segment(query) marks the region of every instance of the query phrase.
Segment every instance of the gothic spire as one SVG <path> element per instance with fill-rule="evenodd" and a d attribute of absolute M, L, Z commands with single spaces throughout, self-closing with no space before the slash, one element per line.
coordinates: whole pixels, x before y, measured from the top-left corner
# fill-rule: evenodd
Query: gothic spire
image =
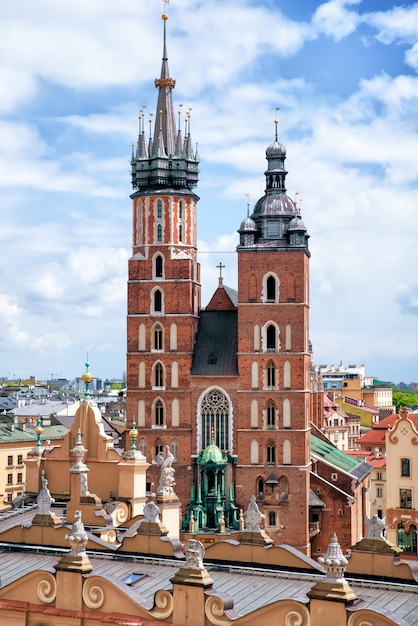
<path fill-rule="evenodd" d="M 186 130 L 184 140 L 180 129 L 181 121 L 180 117 L 182 104 L 179 105 L 179 126 L 177 130 L 172 97 L 172 91 L 175 86 L 175 82 L 169 75 L 166 36 L 166 24 L 168 17 L 164 12 L 162 18 L 164 26 L 163 37 L 163 54 L 160 78 L 155 80 L 155 85 L 158 90 L 157 104 L 155 118 L 151 113 L 149 117 L 150 133 L 148 144 L 145 137 L 144 120 L 144 106 L 140 111 L 140 120 L 137 147 L 132 153 L 131 164 L 132 186 L 140 192 L 165 188 L 190 190 L 198 184 L 198 155 L 193 153 L 190 131 L 190 108 L 185 115 Z M 154 127 L 152 136 L 152 119 Z"/>
<path fill-rule="evenodd" d="M 168 65 L 168 61 L 166 39 L 166 24 L 168 17 L 166 13 L 163 13 L 162 18 L 164 25 L 163 48 L 163 54 L 160 78 L 155 80 L 155 87 L 159 90 L 156 110 L 153 147 L 152 154 L 156 154 L 158 150 L 161 150 L 161 139 L 164 145 L 166 156 L 175 155 L 176 132 L 176 128 L 172 97 L 172 90 L 175 86 L 175 80 L 170 77 Z"/>

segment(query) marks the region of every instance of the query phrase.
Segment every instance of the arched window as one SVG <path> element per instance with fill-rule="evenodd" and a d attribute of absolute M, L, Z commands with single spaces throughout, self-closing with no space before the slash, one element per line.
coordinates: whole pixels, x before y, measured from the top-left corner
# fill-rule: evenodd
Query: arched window
<path fill-rule="evenodd" d="M 158 278 L 162 278 L 163 276 L 163 258 L 160 254 L 155 257 L 155 277 Z"/>
<path fill-rule="evenodd" d="M 291 458 L 291 443 L 290 441 L 286 439 L 283 443 L 283 464 L 285 465 L 289 465 L 292 463 Z"/>
<path fill-rule="evenodd" d="M 183 203 L 180 199 L 179 204 L 179 218 L 180 220 L 183 219 Z"/>
<path fill-rule="evenodd" d="M 284 399 L 283 404 L 283 427 L 286 428 L 290 428 L 291 426 L 291 411 L 290 400 L 288 399 Z"/>
<path fill-rule="evenodd" d="M 270 440 L 267 444 L 267 451 L 266 449 L 267 455 L 267 464 L 275 464 L 276 462 L 276 449 L 273 441 Z"/>
<path fill-rule="evenodd" d="M 138 401 L 138 410 L 137 427 L 144 427 L 145 425 L 145 403 L 143 399 L 142 399 Z"/>
<path fill-rule="evenodd" d="M 229 405 L 227 397 L 221 391 L 216 389 L 211 389 L 205 396 L 202 401 L 201 408 L 201 424 L 202 448 L 205 449 L 211 442 L 213 437 L 216 444 L 221 450 L 229 450 Z"/>
<path fill-rule="evenodd" d="M 146 442 L 145 438 L 141 438 L 139 441 L 139 450 L 144 457 L 146 457 Z"/>
<path fill-rule="evenodd" d="M 157 226 L 157 240 L 158 242 L 162 242 L 162 226 L 163 225 L 159 224 Z"/>
<path fill-rule="evenodd" d="M 181 224 L 179 226 L 179 242 L 182 242 L 183 240 L 183 228 Z"/>
<path fill-rule="evenodd" d="M 406 531 L 403 523 L 402 522 L 398 524 L 398 538 L 397 536 L 398 543 L 398 547 L 402 549 L 406 552 L 416 554 L 417 552 L 417 529 L 415 524 L 411 524 L 408 531 Z"/>
<path fill-rule="evenodd" d="M 270 511 L 269 514 L 269 526 L 276 526 L 276 512 L 274 511 Z"/>
<path fill-rule="evenodd" d="M 162 218 L 162 207 L 163 209 L 162 201 L 160 200 L 158 200 L 157 205 L 157 218 L 160 219 Z"/>
<path fill-rule="evenodd" d="M 270 360 L 267 364 L 267 386 L 270 387 L 275 387 L 276 385 L 276 371 L 274 363 Z"/>
<path fill-rule="evenodd" d="M 159 439 L 158 438 L 155 442 L 155 449 L 154 447 L 155 453 L 155 458 L 159 455 L 157 454 L 163 453 L 163 444 L 161 440 Z"/>
<path fill-rule="evenodd" d="M 164 385 L 164 368 L 161 362 L 157 362 L 154 367 L 153 374 L 153 387 L 163 387 Z"/>
<path fill-rule="evenodd" d="M 153 334 L 153 349 L 155 350 L 159 350 L 159 351 L 163 350 L 163 330 L 162 325 L 158 324 L 154 327 Z"/>
<path fill-rule="evenodd" d="M 257 496 L 259 497 L 263 497 L 264 495 L 264 482 L 263 478 L 259 478 L 257 481 Z"/>
<path fill-rule="evenodd" d="M 270 275 L 267 279 L 266 284 L 266 297 L 267 301 L 273 301 L 273 303 L 276 299 L 276 281 L 274 277 Z"/>
<path fill-rule="evenodd" d="M 272 324 L 271 324 L 267 327 L 266 338 L 266 342 L 268 351 L 269 350 L 275 350 L 277 346 L 276 335 L 276 327 Z"/>
<path fill-rule="evenodd" d="M 286 477 L 281 477 L 279 481 L 279 501 L 282 502 L 287 502 L 288 500 L 288 491 L 289 493 L 288 481 Z"/>
<path fill-rule="evenodd" d="M 162 312 L 162 293 L 160 289 L 156 289 L 154 293 L 154 311 L 157 312 Z"/>
<path fill-rule="evenodd" d="M 179 449 L 178 442 L 176 438 L 173 438 L 171 444 L 171 451 L 174 457 L 174 459 L 177 463 L 178 461 L 178 455 Z"/>
<path fill-rule="evenodd" d="M 274 402 L 270 400 L 267 405 L 267 427 L 270 428 L 274 428 L 276 425 L 276 412 Z"/>
<path fill-rule="evenodd" d="M 251 442 L 250 453 L 250 457 L 252 465 L 253 464 L 258 464 L 259 462 L 259 445 L 257 440 L 253 439 Z"/>
<path fill-rule="evenodd" d="M 163 404 L 161 400 L 157 400 L 155 404 L 154 411 L 154 422 L 156 426 L 163 426 L 164 424 L 164 408 Z"/>

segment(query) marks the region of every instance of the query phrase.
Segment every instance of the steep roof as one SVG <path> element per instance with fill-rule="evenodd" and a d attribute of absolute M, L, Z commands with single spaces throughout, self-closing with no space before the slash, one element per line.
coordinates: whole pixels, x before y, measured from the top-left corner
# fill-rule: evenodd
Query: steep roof
<path fill-rule="evenodd" d="M 238 343 L 237 320 L 237 310 L 201 311 L 199 325 L 196 340 L 191 375 L 198 376 L 236 376 L 238 372 L 237 365 L 237 349 Z"/>
<path fill-rule="evenodd" d="M 212 311 L 216 310 L 219 311 L 232 310 L 236 309 L 238 301 L 238 296 L 237 291 L 229 287 L 223 285 L 219 285 L 212 297 L 205 310 L 208 311 Z"/>
<path fill-rule="evenodd" d="M 326 463 L 351 475 L 359 481 L 363 480 L 368 475 L 372 469 L 368 464 L 356 459 L 341 451 L 330 443 L 326 442 L 315 435 L 311 435 L 311 451 L 313 456 L 326 462 Z"/>

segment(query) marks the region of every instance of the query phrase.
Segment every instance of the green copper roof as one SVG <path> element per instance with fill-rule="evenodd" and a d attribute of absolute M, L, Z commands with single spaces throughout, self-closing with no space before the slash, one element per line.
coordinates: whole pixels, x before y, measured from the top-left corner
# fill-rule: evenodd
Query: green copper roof
<path fill-rule="evenodd" d="M 205 464 L 211 462 L 211 463 L 225 465 L 225 459 L 223 454 L 219 447 L 212 441 L 206 448 L 203 452 L 201 457 L 200 464 Z"/>
<path fill-rule="evenodd" d="M 326 442 L 314 435 L 311 435 L 311 450 L 314 455 L 322 459 L 326 462 L 352 475 L 358 479 L 361 479 L 369 473 L 372 469 L 372 467 L 363 462 L 348 455 L 331 444 Z"/>

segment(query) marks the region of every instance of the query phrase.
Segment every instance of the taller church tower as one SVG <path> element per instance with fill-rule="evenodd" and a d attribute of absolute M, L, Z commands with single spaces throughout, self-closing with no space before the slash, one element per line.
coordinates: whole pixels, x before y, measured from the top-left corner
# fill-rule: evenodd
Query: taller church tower
<path fill-rule="evenodd" d="M 197 261 L 197 195 L 192 191 L 198 181 L 198 154 L 193 150 L 190 132 L 190 121 L 186 116 L 186 132 L 183 138 L 180 126 L 176 128 L 172 97 L 175 82 L 169 74 L 166 40 L 167 15 L 163 13 L 164 36 L 161 75 L 155 82 L 158 94 L 153 136 L 147 141 L 141 120 L 136 151 L 132 153 L 133 217 L 133 249 L 129 264 L 127 332 L 127 428 L 136 420 L 139 432 L 139 446 L 151 463 L 167 443 L 171 443 L 177 461 L 190 464 L 191 440 L 189 412 L 190 402 L 190 372 L 200 304 L 200 288 L 199 265 Z M 151 465 L 150 480 L 158 480 L 158 474 Z M 177 459 L 179 449 L 182 457 Z"/>

